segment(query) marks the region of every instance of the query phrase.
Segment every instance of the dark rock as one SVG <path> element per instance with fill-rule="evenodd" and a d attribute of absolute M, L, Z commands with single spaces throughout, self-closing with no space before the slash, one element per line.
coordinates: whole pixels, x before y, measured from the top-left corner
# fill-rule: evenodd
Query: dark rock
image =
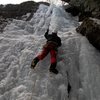
<path fill-rule="evenodd" d="M 99 50 L 100 50 L 100 20 L 92 18 L 89 18 L 85 19 L 81 25 L 76 29 L 76 31 L 87 37 L 87 38 L 91 44 Z"/>
<path fill-rule="evenodd" d="M 74 6 L 79 8 L 83 16 L 86 16 L 84 15 L 88 16 L 87 15 L 86 12 L 87 14 L 87 11 L 89 16 L 100 19 L 100 0 L 70 0 L 70 5 Z"/>
<path fill-rule="evenodd" d="M 38 2 L 39 5 L 42 4 L 49 6 L 50 6 L 50 4 L 46 2 Z"/>
<path fill-rule="evenodd" d="M 65 11 L 72 14 L 74 16 L 75 16 L 79 15 L 79 11 L 80 12 L 78 8 L 73 6 L 69 6 L 65 8 Z"/>
<path fill-rule="evenodd" d="M 28 13 L 32 13 L 31 17 L 35 12 L 36 12 L 40 4 L 50 5 L 48 3 L 42 2 L 37 3 L 33 1 L 28 1 L 26 2 L 22 2 L 24 3 L 13 5 L 15 4 L 8 4 L 4 6 L 5 5 L 0 5 L 0 16 L 2 16 L 4 18 L 19 18 L 20 19 L 22 15 L 26 15 Z"/>
<path fill-rule="evenodd" d="M 91 16 L 92 16 L 91 12 L 82 12 L 80 11 L 79 17 L 79 21 L 83 21 L 85 19 L 90 17 Z"/>
<path fill-rule="evenodd" d="M 60 0 L 66 2 L 67 2 L 67 3 L 71 1 L 69 0 Z"/>
<path fill-rule="evenodd" d="M 77 7 L 75 8 L 79 9 L 80 13 L 79 20 L 81 21 L 85 19 L 87 17 L 92 17 L 100 19 L 100 0 L 63 0 L 61 1 L 69 2 L 69 6 L 70 5 L 73 7 Z"/>

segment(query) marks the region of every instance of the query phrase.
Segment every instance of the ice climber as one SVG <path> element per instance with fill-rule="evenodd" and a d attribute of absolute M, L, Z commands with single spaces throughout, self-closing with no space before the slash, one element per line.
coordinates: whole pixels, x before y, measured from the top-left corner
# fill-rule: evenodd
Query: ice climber
<path fill-rule="evenodd" d="M 45 37 L 47 40 L 46 44 L 43 46 L 43 50 L 42 51 L 39 55 L 34 58 L 31 64 L 31 68 L 33 68 L 34 69 L 37 63 L 41 60 L 46 57 L 49 52 L 50 52 L 51 58 L 51 64 L 49 70 L 49 71 L 54 73 L 57 74 L 58 74 L 58 70 L 56 69 L 57 61 L 57 57 L 56 59 L 57 55 L 57 51 L 58 47 L 62 46 L 61 45 L 61 41 L 60 37 L 57 36 L 57 32 L 52 32 L 52 34 L 48 34 L 49 30 L 50 29 L 48 29 L 44 36 L 45 36 Z"/>

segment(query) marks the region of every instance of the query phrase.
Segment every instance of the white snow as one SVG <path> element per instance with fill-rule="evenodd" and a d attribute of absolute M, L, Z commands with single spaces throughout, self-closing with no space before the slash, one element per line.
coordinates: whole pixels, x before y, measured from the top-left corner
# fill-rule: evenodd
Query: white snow
<path fill-rule="evenodd" d="M 8 25 L 7 26 L 2 34 L 0 34 L 0 100 L 100 100 L 100 60 L 100 53 L 89 43 L 87 39 L 76 32 L 75 29 L 79 24 L 77 20 L 77 17 L 73 17 L 68 13 L 64 11 L 63 7 L 59 6 L 60 5 L 57 6 L 53 4 L 49 7 L 44 5 L 40 5 L 39 9 L 37 11 L 34 15 L 32 19 L 28 22 L 20 20 L 16 20 L 14 19 L 12 23 Z M 48 27 L 50 30 L 49 34 L 50 33 L 55 30 L 58 31 L 58 35 L 61 37 L 62 41 L 62 45 L 59 49 L 58 51 L 58 55 L 57 60 L 58 58 L 57 68 L 60 74 L 56 75 L 49 73 L 50 59 L 50 55 L 47 56 L 44 60 L 39 62 L 34 70 L 33 71 L 30 67 L 32 59 L 42 50 L 42 46 L 46 41 L 44 37 L 44 34 L 46 31 Z M 70 93 L 68 93 L 68 82 L 71 86 L 71 90 Z"/>

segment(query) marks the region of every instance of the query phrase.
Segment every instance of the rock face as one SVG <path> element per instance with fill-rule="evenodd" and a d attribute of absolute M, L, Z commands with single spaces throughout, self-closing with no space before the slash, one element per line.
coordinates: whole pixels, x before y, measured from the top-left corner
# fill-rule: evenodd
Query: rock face
<path fill-rule="evenodd" d="M 100 20 L 100 0 L 70 0 L 70 4 L 75 6 L 79 7 L 82 13 L 89 12 L 87 13 L 91 13 L 91 16 L 97 18 L 99 18 Z"/>
<path fill-rule="evenodd" d="M 5 5 L 0 5 L 0 32 L 3 32 L 3 30 L 10 20 L 11 21 L 14 17 L 16 19 L 20 19 L 24 20 L 24 18 L 27 22 L 28 21 L 32 18 L 33 15 L 37 10 L 40 4 L 44 4 L 48 6 L 49 6 L 49 3 L 41 2 L 37 3 L 33 1 L 29 1 L 25 2 L 22 2 L 24 3 L 13 5 L 15 4 L 8 4 L 4 6 Z M 30 13 L 28 16 L 25 14 Z"/>
<path fill-rule="evenodd" d="M 36 11 L 38 8 L 40 4 L 43 4 L 41 3 L 45 4 L 46 5 L 50 5 L 47 3 L 43 3 L 44 2 L 37 3 L 33 1 L 28 1 L 26 2 L 22 2 L 24 3 L 13 5 L 15 4 L 7 4 L 6 6 L 2 5 L 0 5 L 0 16 L 2 16 L 4 18 L 14 18 L 19 17 L 19 18 L 23 15 L 27 14 L 28 13 L 32 13 L 36 12 Z"/>
<path fill-rule="evenodd" d="M 7 4 L 6 6 L 1 5 L 0 8 L 0 15 L 4 18 L 14 18 L 19 17 L 26 14 L 26 13 L 34 11 L 35 12 L 37 10 L 38 6 L 38 4 L 32 1 L 28 1 L 30 2 L 26 2 L 19 4 L 15 5 L 11 4 Z"/>
<path fill-rule="evenodd" d="M 76 29 L 77 31 L 78 32 L 87 37 L 87 38 L 91 44 L 99 50 L 100 50 L 100 20 L 96 20 L 99 19 L 100 19 L 100 0 L 74 0 L 66 1 L 68 0 L 64 0 L 62 1 L 68 2 L 69 2 L 69 3 L 71 7 L 67 8 L 66 12 L 67 10 L 67 12 L 71 12 L 73 16 L 73 12 L 77 12 L 79 10 L 79 17 L 79 21 L 83 21 L 83 23 Z M 77 15 L 78 13 L 76 13 L 76 14 Z M 91 17 L 93 18 L 88 18 Z M 76 8 L 78 9 L 75 9 Z"/>
<path fill-rule="evenodd" d="M 71 5 L 67 6 L 69 5 L 66 6 L 68 7 L 64 6 L 66 12 L 67 11 L 69 13 L 70 13 L 74 16 L 75 16 L 79 15 L 79 11 L 80 12 L 78 8 L 74 6 L 69 6 Z"/>
<path fill-rule="evenodd" d="M 70 2 L 70 0 L 69 0 L 63 0 L 61 1 Z"/>
<path fill-rule="evenodd" d="M 80 19 L 81 20 L 82 20 L 86 17 L 90 17 L 89 16 L 100 19 L 100 0 L 70 0 L 70 3 L 69 0 L 62 0 L 68 2 L 69 2 L 70 5 L 76 7 L 80 10 L 80 17 L 79 15 Z"/>
<path fill-rule="evenodd" d="M 78 32 L 87 37 L 87 38 L 92 45 L 93 43 L 93 46 L 97 48 L 99 51 L 100 49 L 100 20 L 91 18 L 87 19 L 85 19 L 81 25 L 76 29 L 77 31 Z"/>

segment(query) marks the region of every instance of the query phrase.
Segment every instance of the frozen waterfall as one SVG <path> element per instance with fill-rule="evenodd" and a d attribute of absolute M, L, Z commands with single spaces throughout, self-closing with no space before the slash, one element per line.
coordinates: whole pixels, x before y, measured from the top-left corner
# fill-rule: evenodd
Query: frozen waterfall
<path fill-rule="evenodd" d="M 77 17 L 73 17 L 68 13 L 64 11 L 63 7 L 54 5 L 48 6 L 50 7 L 41 4 L 39 8 L 31 20 L 27 22 L 26 21 L 13 19 L 12 23 L 8 24 L 3 33 L 0 34 L 0 100 L 100 100 L 100 53 L 89 43 L 87 39 L 76 32 L 75 29 L 79 24 L 77 20 Z M 47 56 L 43 61 L 39 62 L 35 69 L 33 71 L 30 67 L 32 59 L 36 56 L 36 54 L 40 52 L 42 48 L 42 46 L 46 41 L 44 37 L 44 34 L 46 31 L 48 27 L 50 30 L 49 35 L 52 31 L 56 30 L 58 31 L 58 35 L 61 37 L 62 41 L 62 45 L 60 48 L 59 47 L 57 60 L 58 60 L 57 68 L 59 72 L 57 75 L 51 74 L 48 71 L 50 63 L 50 55 Z M 68 85 L 70 85 L 70 91 L 68 91 Z"/>

